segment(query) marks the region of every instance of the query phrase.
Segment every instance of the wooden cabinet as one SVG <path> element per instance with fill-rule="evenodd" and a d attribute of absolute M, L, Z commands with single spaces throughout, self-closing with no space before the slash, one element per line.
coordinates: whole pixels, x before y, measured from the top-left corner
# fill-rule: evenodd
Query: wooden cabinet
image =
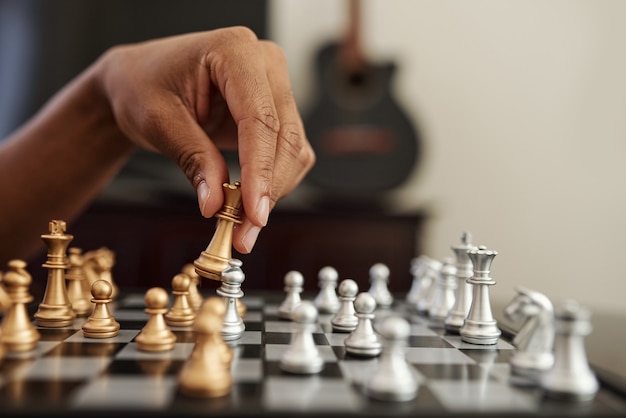
<path fill-rule="evenodd" d="M 363 291 L 369 288 L 368 270 L 376 262 L 386 263 L 391 270 L 390 289 L 394 291 L 408 291 L 411 280 L 409 269 L 411 258 L 420 253 L 420 237 L 425 218 L 424 214 L 385 215 L 378 212 L 361 212 L 348 210 L 318 211 L 286 210 L 277 208 L 271 215 L 268 226 L 262 230 L 253 252 L 245 255 L 233 251 L 233 256 L 241 259 L 246 277 L 242 290 L 262 289 L 283 290 L 283 276 L 290 270 L 299 270 L 305 276 L 305 290 L 317 289 L 317 273 L 322 266 L 330 265 L 338 270 L 340 279 L 353 278 Z M 68 226 L 68 233 L 74 235 L 74 240 L 69 244 L 87 251 L 103 246 L 112 249 L 116 255 L 116 263 L 113 272 L 114 279 L 120 288 L 145 291 L 153 285 L 171 289 L 171 280 L 180 270 L 185 263 L 193 262 L 207 246 L 214 233 L 215 219 L 206 219 L 200 216 L 195 200 L 183 200 L 162 204 L 136 204 L 105 202 L 96 202 L 75 222 Z M 33 277 L 40 275 L 45 282 L 46 270 L 39 267 L 46 257 L 43 253 L 39 259 L 30 262 Z M 218 282 L 204 280 L 202 289 L 218 286 Z"/>

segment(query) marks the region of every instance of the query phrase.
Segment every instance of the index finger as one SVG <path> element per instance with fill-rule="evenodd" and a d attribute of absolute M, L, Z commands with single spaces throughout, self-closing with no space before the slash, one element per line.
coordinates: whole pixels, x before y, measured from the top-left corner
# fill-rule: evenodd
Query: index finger
<path fill-rule="evenodd" d="M 229 54 L 217 55 L 212 51 L 208 58 L 213 81 L 220 90 L 237 125 L 238 136 L 239 161 L 241 169 L 241 181 L 242 203 L 246 218 L 257 227 L 265 226 L 269 215 L 271 186 L 278 133 L 280 129 L 280 123 L 269 82 L 267 78 L 264 62 L 256 35 L 247 28 L 236 28 L 223 46 Z"/>

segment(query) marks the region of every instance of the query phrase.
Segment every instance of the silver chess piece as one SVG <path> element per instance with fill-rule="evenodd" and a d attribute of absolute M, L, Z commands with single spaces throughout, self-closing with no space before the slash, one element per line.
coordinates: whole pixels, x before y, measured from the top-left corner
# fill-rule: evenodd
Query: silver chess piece
<path fill-rule="evenodd" d="M 455 302 L 455 293 L 457 286 L 456 278 L 455 277 L 456 269 L 453 257 L 445 257 L 443 261 L 441 270 L 438 278 L 435 284 L 437 288 L 437 296 L 429 310 L 429 316 L 432 320 L 434 325 L 444 326 L 444 322 Z"/>
<path fill-rule="evenodd" d="M 520 385 L 537 385 L 542 374 L 551 369 L 554 363 L 553 345 L 554 339 L 554 313 L 552 303 L 548 297 L 541 293 L 519 286 L 515 288 L 517 293 L 505 308 L 504 314 L 507 319 L 513 321 L 524 319 L 523 323 L 512 342 L 515 347 L 514 352 L 509 362 L 511 366 L 511 382 Z"/>
<path fill-rule="evenodd" d="M 284 371 L 296 374 L 312 374 L 319 373 L 323 368 L 324 362 L 313 339 L 312 333 L 314 330 L 318 316 L 318 312 L 313 303 L 309 301 L 303 301 L 293 310 L 293 321 L 298 324 L 298 328 L 292 336 L 290 343 L 287 349 L 280 358 L 279 366 Z"/>
<path fill-rule="evenodd" d="M 432 305 L 437 294 L 435 284 L 440 271 L 442 267 L 442 263 L 435 259 L 424 255 L 424 260 L 425 270 L 421 280 L 425 283 L 429 283 L 426 290 L 421 298 L 417 301 L 416 308 L 418 314 L 424 315 L 428 315 L 430 308 Z"/>
<path fill-rule="evenodd" d="M 378 335 L 374 330 L 372 322 L 375 316 L 376 302 L 374 298 L 367 292 L 361 292 L 354 301 L 355 315 L 358 319 L 357 327 L 351 333 L 344 341 L 344 345 L 347 352 L 353 355 L 365 357 L 374 357 L 379 355 L 382 349 L 382 344 Z"/>
<path fill-rule="evenodd" d="M 285 298 L 279 307 L 278 313 L 281 318 L 291 320 L 293 311 L 298 304 L 302 302 L 301 293 L 303 290 L 304 278 L 301 272 L 292 269 L 291 271 L 287 272 L 284 278 L 284 291 L 287 293 Z"/>
<path fill-rule="evenodd" d="M 599 388 L 599 383 L 588 362 L 584 346 L 584 337 L 591 333 L 592 327 L 590 320 L 591 314 L 589 310 L 581 306 L 578 302 L 569 300 L 565 302 L 555 313 L 554 367 L 541 376 L 541 386 L 546 396 L 557 399 L 572 400 L 583 402 L 591 401 L 594 397 Z"/>
<path fill-rule="evenodd" d="M 370 287 L 368 291 L 374 298 L 378 306 L 383 308 L 387 308 L 391 306 L 393 302 L 393 297 L 389 291 L 388 287 L 390 272 L 388 266 L 382 263 L 376 263 L 370 267 L 369 271 Z"/>
<path fill-rule="evenodd" d="M 354 302 L 358 292 L 358 285 L 353 279 L 344 279 L 340 284 L 338 289 L 341 305 L 339 310 L 331 319 L 331 323 L 333 330 L 341 332 L 351 332 L 358 326 L 358 319 L 355 314 Z"/>
<path fill-rule="evenodd" d="M 314 303 L 319 313 L 329 313 L 334 314 L 339 310 L 340 302 L 336 292 L 338 281 L 338 273 L 336 269 L 330 266 L 326 266 L 318 271 L 318 280 L 319 292 L 314 301 Z"/>
<path fill-rule="evenodd" d="M 467 281 L 473 285 L 473 297 L 468 316 L 465 321 L 459 332 L 463 341 L 468 343 L 482 345 L 491 345 L 496 344 L 501 334 L 501 330 L 497 327 L 497 322 L 493 317 L 489 295 L 489 287 L 497 283 L 490 277 L 490 269 L 494 258 L 497 254 L 496 251 L 487 249 L 484 245 L 480 247 L 467 251 L 473 265 L 473 275 Z"/>
<path fill-rule="evenodd" d="M 245 275 L 241 267 L 243 262 L 238 259 L 230 259 L 228 263 L 228 267 L 222 271 L 221 278 L 221 286 L 217 289 L 216 293 L 224 298 L 226 309 L 223 322 L 223 326 L 221 332 L 222 336 L 225 341 L 230 341 L 240 339 L 245 330 L 245 324 L 239 313 L 237 306 L 237 300 L 244 296 L 241 286 L 245 279 Z"/>
<path fill-rule="evenodd" d="M 366 382 L 365 389 L 366 395 L 374 399 L 389 401 L 403 402 L 412 400 L 417 396 L 418 388 L 418 383 L 415 372 L 407 361 L 405 351 L 410 334 L 410 324 L 402 317 L 390 315 L 381 322 L 379 331 L 383 340 L 383 347 L 378 367 L 370 379 Z"/>
<path fill-rule="evenodd" d="M 468 315 L 472 300 L 472 285 L 466 281 L 472 276 L 472 263 L 467 251 L 477 248 L 471 242 L 471 234 L 464 232 L 461 237 L 461 243 L 451 247 L 455 255 L 456 263 L 456 271 L 455 275 L 457 282 L 455 297 L 455 302 L 444 322 L 444 328 L 449 332 L 454 333 L 458 333 Z"/>
<path fill-rule="evenodd" d="M 406 302 L 412 310 L 416 310 L 417 304 L 420 299 L 425 298 L 431 284 L 431 280 L 430 276 L 425 274 L 427 270 L 426 259 L 426 255 L 421 255 L 411 259 L 410 266 L 410 272 L 412 279 L 410 288 L 406 296 Z"/>

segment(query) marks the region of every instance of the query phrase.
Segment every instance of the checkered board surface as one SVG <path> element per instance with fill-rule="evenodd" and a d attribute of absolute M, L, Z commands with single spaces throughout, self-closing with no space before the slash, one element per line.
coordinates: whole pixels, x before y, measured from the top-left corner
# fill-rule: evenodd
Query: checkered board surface
<path fill-rule="evenodd" d="M 452 335 L 433 325 L 426 318 L 410 314 L 400 302 L 391 312 L 404 315 L 411 321 L 412 330 L 406 356 L 421 384 L 415 401 L 397 403 L 371 400 L 363 394 L 364 383 L 376 368 L 379 360 L 353 357 L 346 353 L 343 342 L 347 334 L 332 331 L 329 315 L 320 315 L 314 338 L 325 361 L 323 371 L 313 375 L 290 375 L 280 370 L 279 359 L 290 342 L 296 324 L 279 318 L 277 313 L 280 300 L 254 296 L 244 296 L 246 332 L 233 346 L 234 356 L 232 367 L 234 384 L 230 395 L 217 399 L 200 399 L 186 398 L 177 392 L 177 374 L 193 349 L 195 336 L 190 328 L 172 327 L 178 341 L 172 351 L 161 353 L 138 352 L 134 339 L 147 321 L 142 295 L 126 295 L 119 298 L 110 309 L 121 326 L 118 336 L 107 339 L 85 339 L 81 330 L 83 319 L 77 319 L 71 327 L 55 329 L 40 327 L 41 339 L 35 351 L 20 355 L 8 352 L 0 366 L 0 412 L 5 413 L 57 413 L 64 416 L 102 413 L 143 412 L 150 414 L 197 415 L 265 415 L 269 416 L 322 415 L 332 414 L 373 416 L 435 414 L 502 414 L 617 415 L 626 413 L 626 400 L 603 387 L 591 403 L 582 404 L 558 402 L 544 399 L 539 389 L 515 386 L 509 382 L 509 360 L 514 348 L 504 337 L 494 346 L 481 346 L 464 343 L 458 335 Z"/>

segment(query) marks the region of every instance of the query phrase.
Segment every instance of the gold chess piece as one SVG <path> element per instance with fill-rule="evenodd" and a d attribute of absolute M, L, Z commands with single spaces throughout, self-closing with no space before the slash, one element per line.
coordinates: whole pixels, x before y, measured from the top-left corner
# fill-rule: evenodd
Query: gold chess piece
<path fill-rule="evenodd" d="M 198 311 L 203 301 L 202 295 L 199 290 L 200 282 L 200 277 L 195 270 L 193 263 L 189 263 L 184 265 L 181 272 L 190 277 L 191 283 L 189 289 L 189 301 L 192 307 L 196 311 Z"/>
<path fill-rule="evenodd" d="M 84 272 L 89 282 L 89 289 L 95 280 L 106 280 L 113 286 L 112 299 L 116 299 L 119 293 L 119 288 L 113 279 L 112 273 L 112 269 L 115 264 L 115 253 L 110 249 L 106 247 L 101 247 L 97 249 L 85 252 L 83 256 L 83 266 Z"/>
<path fill-rule="evenodd" d="M 43 265 L 48 271 L 47 285 L 44 294 L 43 300 L 38 307 L 37 311 L 34 315 L 35 320 L 40 326 L 49 327 L 63 327 L 71 325 L 75 317 L 75 314 L 70 303 L 65 284 L 65 270 L 69 267 L 66 254 L 67 248 L 74 236 L 66 233 L 66 222 L 61 220 L 53 220 L 49 222 L 49 233 L 41 236 L 48 249 L 47 260 Z"/>
<path fill-rule="evenodd" d="M 194 328 L 197 338 L 192 352 L 188 360 L 183 366 L 179 375 L 179 390 L 184 396 L 204 398 L 215 398 L 224 396 L 230 393 L 232 385 L 231 365 L 233 357 L 232 349 L 227 345 L 222 337 L 221 331 L 226 310 L 222 297 L 213 296 L 206 299 L 201 308 L 194 323 Z"/>
<path fill-rule="evenodd" d="M 217 219 L 215 232 L 208 246 L 193 263 L 196 271 L 202 277 L 219 281 L 221 280 L 221 272 L 228 267 L 228 263 L 232 256 L 232 236 L 235 224 L 241 224 L 240 212 L 241 208 L 241 183 L 237 181 L 233 184 L 223 183 L 224 197 L 224 204 L 220 210 L 215 216 Z"/>
<path fill-rule="evenodd" d="M 113 289 L 111 283 L 105 280 L 98 280 L 91 286 L 91 292 L 93 297 L 91 300 L 95 305 L 91 314 L 87 320 L 82 326 L 82 330 L 85 337 L 92 338 L 108 338 L 116 336 L 120 328 L 120 324 L 115 319 L 111 313 L 108 306 L 112 301 L 112 295 Z"/>
<path fill-rule="evenodd" d="M 5 286 L 12 303 L 5 312 L 0 329 L 2 333 L 2 340 L 6 349 L 10 352 L 21 352 L 33 350 L 40 339 L 40 334 L 31 322 L 26 305 L 34 300 L 28 289 L 32 282 L 32 277 L 26 269 L 27 263 L 22 260 L 15 259 L 8 262 L 9 269 L 4 276 L 3 282 Z"/>
<path fill-rule="evenodd" d="M 143 310 L 150 316 L 146 324 L 140 332 L 135 338 L 138 350 L 142 351 L 155 352 L 168 351 L 173 349 L 176 341 L 176 336 L 169 328 L 164 319 L 164 315 L 167 311 L 167 305 L 169 301 L 169 297 L 165 289 L 158 287 L 152 287 L 145 294 L 144 300 L 146 308 Z"/>
<path fill-rule="evenodd" d="M 165 315 L 165 320 L 168 325 L 173 326 L 181 326 L 181 327 L 193 325 L 196 314 L 195 310 L 191 306 L 189 302 L 189 288 L 191 283 L 191 279 L 185 273 L 181 273 L 174 276 L 171 283 L 172 285 L 172 291 L 174 298 L 172 306 Z"/>
<path fill-rule="evenodd" d="M 77 317 L 83 317 L 87 316 L 91 313 L 92 307 L 90 300 L 86 296 L 86 290 L 88 291 L 88 286 L 89 284 L 83 270 L 82 249 L 75 247 L 70 247 L 68 250 L 68 254 L 69 267 L 65 275 L 67 286 L 67 293 L 73 309 Z"/>

